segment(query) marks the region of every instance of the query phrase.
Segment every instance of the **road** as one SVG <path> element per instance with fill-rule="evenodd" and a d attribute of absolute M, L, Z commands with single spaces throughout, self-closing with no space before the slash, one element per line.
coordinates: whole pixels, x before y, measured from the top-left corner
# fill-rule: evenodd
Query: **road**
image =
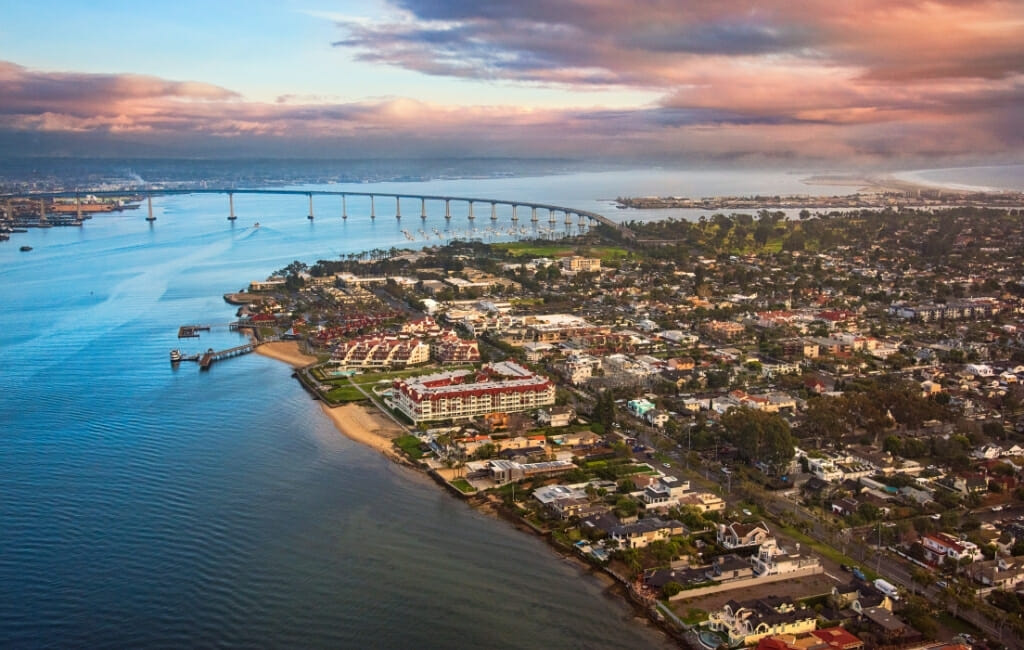
<path fill-rule="evenodd" d="M 931 602 L 944 605 L 949 613 L 966 621 L 1012 650 L 1024 650 L 1024 639 L 1016 638 L 1013 628 L 1007 629 L 1008 615 L 993 619 L 974 609 L 965 609 L 953 598 L 948 598 L 947 589 L 933 584 L 925 588 L 913 581 L 907 563 L 888 551 L 871 544 L 869 539 L 856 540 L 855 535 L 845 536 L 827 527 L 819 518 L 796 502 L 788 499 L 779 493 L 759 491 L 756 498 L 774 519 L 788 519 L 797 522 L 797 526 L 809 537 L 820 543 L 837 549 L 894 583 L 913 593 L 921 594 Z M 704 465 L 704 479 L 700 478 L 698 469 L 685 473 L 679 466 L 681 462 L 681 452 L 674 449 L 667 454 L 673 458 L 673 467 L 664 471 L 708 488 L 716 488 L 725 492 L 725 485 L 709 478 L 714 475 L 716 479 L 721 478 L 719 467 Z M 723 497 L 731 508 L 742 498 L 740 486 L 734 485 Z M 649 447 L 656 447 L 651 437 L 667 438 L 662 434 L 643 426 L 640 437 Z M 1006 511 L 996 513 L 980 508 L 976 513 L 983 519 L 993 519 L 1010 514 Z M 640 430 L 632 421 L 629 426 Z"/>
<path fill-rule="evenodd" d="M 1024 641 L 1015 637 L 1012 629 L 1005 629 L 1006 616 L 999 620 L 991 619 L 974 609 L 964 609 L 953 599 L 944 598 L 947 589 L 932 585 L 924 588 L 913 580 L 906 563 L 889 552 L 864 540 L 860 543 L 832 533 L 823 526 L 820 521 L 797 504 L 778 495 L 770 494 L 764 508 L 776 517 L 786 515 L 799 521 L 807 535 L 819 542 L 841 550 L 849 556 L 860 560 L 863 566 L 870 568 L 889 581 L 902 587 L 909 592 L 922 594 L 932 603 L 942 603 L 945 599 L 947 612 L 972 624 L 991 638 L 1014 650 L 1024 650 Z"/>

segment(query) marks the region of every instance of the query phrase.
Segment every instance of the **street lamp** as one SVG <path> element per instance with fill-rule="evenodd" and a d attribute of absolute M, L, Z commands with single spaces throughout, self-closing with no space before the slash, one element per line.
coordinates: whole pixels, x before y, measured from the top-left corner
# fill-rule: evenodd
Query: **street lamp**
<path fill-rule="evenodd" d="M 878 522 L 878 544 L 876 548 L 876 573 L 880 572 L 880 565 L 882 546 L 882 527 L 881 522 Z"/>

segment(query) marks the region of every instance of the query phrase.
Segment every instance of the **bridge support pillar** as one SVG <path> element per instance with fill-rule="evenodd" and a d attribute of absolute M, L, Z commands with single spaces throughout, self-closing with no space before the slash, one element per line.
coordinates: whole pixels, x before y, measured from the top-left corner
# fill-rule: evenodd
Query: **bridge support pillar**
<path fill-rule="evenodd" d="M 511 217 L 513 222 L 517 222 L 518 220 L 517 211 L 518 205 L 513 203 L 512 208 L 512 217 Z"/>
<path fill-rule="evenodd" d="M 341 199 L 342 197 L 342 218 L 347 220 L 348 217 L 347 212 L 347 208 L 346 195 L 342 194 Z"/>
<path fill-rule="evenodd" d="M 396 196 L 396 218 L 401 218 L 400 199 L 400 197 Z"/>
<path fill-rule="evenodd" d="M 554 210 L 549 208 L 549 223 L 554 224 L 555 222 L 555 212 Z"/>
<path fill-rule="evenodd" d="M 374 195 L 370 195 L 371 209 L 370 215 L 371 219 L 375 219 L 375 199 Z"/>
<path fill-rule="evenodd" d="M 228 221 L 235 221 L 237 218 L 234 211 L 233 202 L 233 193 L 228 193 L 229 199 L 229 214 Z"/>
<path fill-rule="evenodd" d="M 535 207 L 531 207 L 531 221 L 535 223 L 538 222 L 537 212 L 537 208 Z"/>
<path fill-rule="evenodd" d="M 82 222 L 83 218 L 81 199 L 80 195 L 76 195 L 76 217 L 78 222 Z"/>
<path fill-rule="evenodd" d="M 147 195 L 147 206 L 148 214 L 146 218 L 147 221 L 152 222 L 156 220 L 153 214 L 152 201 L 151 195 Z"/>
<path fill-rule="evenodd" d="M 422 220 L 427 218 L 427 214 L 425 198 L 421 198 L 421 216 Z"/>
<path fill-rule="evenodd" d="M 497 203 L 493 202 L 491 204 L 491 215 L 490 217 L 491 221 L 497 221 L 496 204 Z"/>
<path fill-rule="evenodd" d="M 569 210 L 565 211 L 565 224 L 568 225 L 572 225 L 572 214 Z"/>
<path fill-rule="evenodd" d="M 40 216 L 39 219 L 41 223 L 47 221 L 47 217 L 45 207 L 45 201 L 41 199 L 39 202 L 39 212 Z"/>
<path fill-rule="evenodd" d="M 445 199 L 445 219 L 451 220 L 450 202 L 450 199 Z"/>
<path fill-rule="evenodd" d="M 469 220 L 473 220 L 475 219 L 473 211 L 473 201 L 469 201 L 468 204 L 468 218 Z"/>
<path fill-rule="evenodd" d="M 307 217 L 309 220 L 313 220 L 314 218 L 313 197 L 312 192 L 308 194 L 309 209 L 309 213 Z"/>

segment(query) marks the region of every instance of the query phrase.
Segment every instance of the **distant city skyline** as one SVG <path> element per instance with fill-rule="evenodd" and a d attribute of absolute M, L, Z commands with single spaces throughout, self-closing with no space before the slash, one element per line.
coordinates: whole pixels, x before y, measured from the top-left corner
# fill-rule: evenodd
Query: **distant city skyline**
<path fill-rule="evenodd" d="M 1024 3 L 1013 1 L 867 1 L 842 4 L 819 2 L 615 2 L 608 0 L 485 2 L 463 0 L 186 2 L 167 3 L 42 1 L 28 4 L 4 0 L 0 30 L 0 144 L 8 155 L 140 155 L 372 157 L 378 156 L 528 156 L 686 163 L 719 162 L 905 166 L 1018 162 L 1024 147 Z"/>

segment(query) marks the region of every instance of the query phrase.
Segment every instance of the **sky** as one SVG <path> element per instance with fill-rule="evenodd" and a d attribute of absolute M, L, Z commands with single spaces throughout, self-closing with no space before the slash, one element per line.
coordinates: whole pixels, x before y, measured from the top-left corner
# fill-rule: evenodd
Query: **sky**
<path fill-rule="evenodd" d="M 1020 162 L 1024 151 L 1024 0 L 693 1 L 673 0 L 376 0 L 120 1 L 0 0 L 0 148 L 9 154 L 345 157 L 542 157 L 605 161 L 906 167 Z"/>

